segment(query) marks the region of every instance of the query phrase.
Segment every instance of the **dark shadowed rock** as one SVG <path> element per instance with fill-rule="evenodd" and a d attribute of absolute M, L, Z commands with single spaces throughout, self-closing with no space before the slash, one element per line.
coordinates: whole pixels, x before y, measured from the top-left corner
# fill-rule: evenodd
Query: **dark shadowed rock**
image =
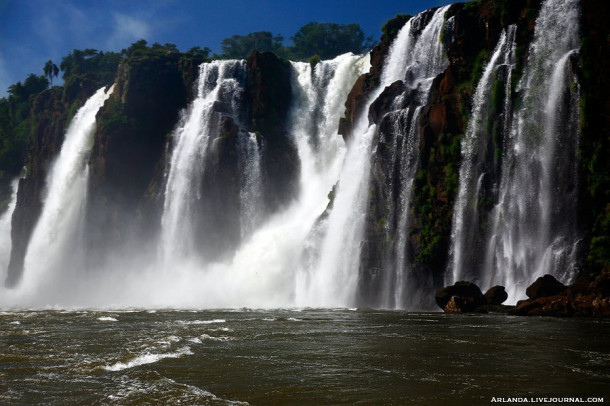
<path fill-rule="evenodd" d="M 512 314 L 522 316 L 544 316 L 569 317 L 574 315 L 574 309 L 571 303 L 565 295 L 554 295 L 528 300 L 520 301 L 516 307 Z"/>
<path fill-rule="evenodd" d="M 504 286 L 498 286 L 494 286 L 487 291 L 484 295 L 486 299 L 488 304 L 493 305 L 499 305 L 506 301 L 508 297 L 507 293 Z"/>
<path fill-rule="evenodd" d="M 470 312 L 475 310 L 476 308 L 486 304 L 487 302 L 479 287 L 471 282 L 459 281 L 453 285 L 442 288 L 436 292 L 435 298 L 437 305 L 446 311 L 447 306 L 456 295 L 460 299 L 454 299 L 452 303 L 453 303 L 448 312 L 456 312 L 453 307 L 461 309 L 459 312 Z"/>
<path fill-rule="evenodd" d="M 562 293 L 566 290 L 566 286 L 561 283 L 555 279 L 552 275 L 547 274 L 539 278 L 526 289 L 526 295 L 531 299 L 535 299 L 543 297 L 552 296 L 557 295 Z"/>

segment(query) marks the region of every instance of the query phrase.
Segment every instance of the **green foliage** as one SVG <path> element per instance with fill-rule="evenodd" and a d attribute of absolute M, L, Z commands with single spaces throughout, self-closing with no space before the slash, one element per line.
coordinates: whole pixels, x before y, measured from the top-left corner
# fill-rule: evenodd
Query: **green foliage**
<path fill-rule="evenodd" d="M 407 14 L 398 14 L 392 19 L 387 21 L 381 28 L 383 36 L 390 39 L 395 37 L 400 29 L 403 27 L 406 22 L 412 18 L 412 16 Z"/>
<path fill-rule="evenodd" d="M 198 46 L 195 46 L 187 51 L 186 53 L 190 55 L 200 57 L 204 59 L 208 59 L 210 55 L 211 51 L 211 49 L 207 47 L 202 48 Z"/>
<path fill-rule="evenodd" d="M 607 204 L 603 212 L 598 217 L 594 226 L 593 233 L 594 235 L 591 239 L 590 245 L 586 260 L 587 264 L 590 269 L 595 269 L 599 274 L 610 273 L 610 204 Z"/>
<path fill-rule="evenodd" d="M 27 147 L 31 130 L 28 118 L 33 97 L 37 94 L 45 90 L 49 85 L 49 81 L 43 76 L 38 76 L 31 73 L 23 83 L 19 82 L 9 87 L 9 97 L 0 99 L 0 179 L 7 179 L 16 176 L 23 166 Z"/>
<path fill-rule="evenodd" d="M 300 28 L 291 39 L 292 39 L 294 46 L 290 48 L 289 55 L 293 58 L 301 60 L 306 60 L 314 55 L 318 55 L 323 60 L 333 58 L 341 54 L 349 52 L 358 54 L 372 47 L 373 41 L 371 37 L 365 38 L 364 33 L 358 24 L 349 24 L 343 25 L 331 23 L 325 23 L 311 22 Z"/>
<path fill-rule="evenodd" d="M 315 55 L 311 57 L 308 62 L 310 65 L 312 69 L 321 61 L 321 59 L 319 55 Z"/>
<path fill-rule="evenodd" d="M 111 133 L 116 130 L 120 128 L 130 124 L 129 120 L 122 108 L 122 105 L 119 99 L 111 97 L 108 100 L 105 105 L 105 115 L 103 121 L 102 119 L 100 130 L 104 133 Z"/>
<path fill-rule="evenodd" d="M 71 76 L 77 76 L 89 73 L 97 74 L 102 82 L 109 83 L 114 79 L 118 65 L 122 59 L 122 54 L 111 52 L 105 53 L 94 49 L 78 50 L 74 49 L 70 54 L 63 58 L 59 68 L 63 71 L 63 79 L 66 80 Z"/>
<path fill-rule="evenodd" d="M 56 64 L 53 63 L 52 60 L 48 60 L 45 64 L 43 68 L 44 75 L 49 79 L 51 85 L 52 87 L 52 83 L 53 77 L 57 77 L 59 73 L 59 69 Z"/>
<path fill-rule="evenodd" d="M 230 38 L 226 38 L 221 41 L 222 57 L 228 59 L 243 59 L 247 57 L 254 51 L 265 52 L 273 52 L 281 56 L 283 55 L 283 48 L 282 44 L 283 38 L 281 35 L 273 36 L 272 32 L 264 31 L 250 33 L 244 36 L 240 35 L 234 35 Z"/>

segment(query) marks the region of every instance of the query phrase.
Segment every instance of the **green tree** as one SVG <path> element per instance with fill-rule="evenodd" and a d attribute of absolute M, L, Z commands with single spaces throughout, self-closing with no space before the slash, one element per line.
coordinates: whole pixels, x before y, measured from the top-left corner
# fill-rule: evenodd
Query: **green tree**
<path fill-rule="evenodd" d="M 264 31 L 250 33 L 244 36 L 238 35 L 234 35 L 221 41 L 222 57 L 228 59 L 240 59 L 245 58 L 255 51 L 265 52 L 266 51 L 273 52 L 279 55 L 283 55 L 283 37 L 280 35 L 273 36 L 272 32 Z"/>
<path fill-rule="evenodd" d="M 57 77 L 59 72 L 59 69 L 56 64 L 53 63 L 52 60 L 48 60 L 45 64 L 43 70 L 45 76 L 49 79 L 51 87 L 53 83 L 53 77 Z"/>
<path fill-rule="evenodd" d="M 297 33 L 291 38 L 294 44 L 290 51 L 290 56 L 295 59 L 306 60 L 316 55 L 323 59 L 330 59 L 346 52 L 361 53 L 371 48 L 374 41 L 372 37 L 366 37 L 359 24 L 349 24 L 343 25 L 332 23 L 324 23 L 312 22 L 301 27 Z"/>
<path fill-rule="evenodd" d="M 202 48 L 198 46 L 195 46 L 187 51 L 186 53 L 189 54 L 196 56 L 200 56 L 206 59 L 208 59 L 211 52 L 211 49 L 207 47 Z"/>

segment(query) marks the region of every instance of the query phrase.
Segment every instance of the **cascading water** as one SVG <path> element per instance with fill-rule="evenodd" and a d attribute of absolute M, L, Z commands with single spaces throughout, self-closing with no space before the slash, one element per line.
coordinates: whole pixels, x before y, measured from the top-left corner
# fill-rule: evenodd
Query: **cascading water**
<path fill-rule="evenodd" d="M 238 136 L 239 171 L 241 175 L 240 196 L 240 217 L 241 235 L 242 239 L 251 234 L 256 227 L 260 225 L 261 219 L 260 207 L 263 205 L 262 197 L 261 147 L 255 133 L 240 132 Z"/>
<path fill-rule="evenodd" d="M 490 175 L 486 172 L 484 163 L 489 139 L 487 128 L 488 115 L 492 96 L 492 88 L 501 67 L 507 67 L 505 82 L 505 107 L 510 101 L 510 82 L 510 77 L 514 61 L 515 40 L 516 26 L 512 25 L 507 30 L 502 32 L 497 45 L 477 85 L 473 99 L 471 116 L 461 146 L 462 160 L 459 175 L 459 185 L 458 194 L 454 207 L 454 213 L 452 226 L 449 270 L 446 283 L 451 284 L 460 280 L 477 280 L 478 275 L 472 272 L 477 268 L 474 259 L 476 252 L 475 238 L 480 232 L 478 203 L 480 196 L 480 186 L 482 177 Z M 508 121 L 508 115 L 506 110 L 503 117 Z"/>
<path fill-rule="evenodd" d="M 409 256 L 407 243 L 409 238 L 412 192 L 419 161 L 420 132 L 418 127 L 422 106 L 428 102 L 430 89 L 434 78 L 445 70 L 448 65 L 442 37 L 453 37 L 453 19 L 445 21 L 444 17 L 449 5 L 437 10 L 418 38 L 410 38 L 409 43 L 414 45 L 408 52 L 405 81 L 406 87 L 405 92 L 392 103 L 397 109 L 387 115 L 392 122 L 393 149 L 400 149 L 393 159 L 398 169 L 398 187 L 388 188 L 390 206 L 388 212 L 389 220 L 386 227 L 387 240 L 394 240 L 393 252 L 390 256 L 389 266 L 385 267 L 385 281 L 382 295 L 384 308 L 415 308 L 420 302 L 420 288 L 410 283 L 409 276 L 413 263 Z M 423 13 L 414 18 L 410 36 L 413 36 L 413 29 L 422 30 Z M 401 109 L 405 97 L 410 92 L 411 104 Z"/>
<path fill-rule="evenodd" d="M 0 281 L 4 281 L 6 276 L 5 271 L 8 267 L 8 263 L 12 246 L 11 235 L 11 222 L 13 213 L 16 206 L 19 177 L 11 182 L 11 197 L 4 213 L 0 217 Z"/>
<path fill-rule="evenodd" d="M 96 113 L 109 94 L 100 90 L 75 117 L 61 152 L 48 178 L 48 195 L 26 255 L 23 281 L 2 302 L 41 305 L 51 302 L 76 306 L 225 307 L 276 307 L 280 306 L 417 308 L 424 294 L 430 296 L 431 280 L 423 280 L 413 258 L 413 201 L 416 175 L 421 167 L 419 148 L 428 140 L 422 136 L 432 83 L 448 66 L 444 45 L 453 40 L 453 19 L 444 21 L 449 6 L 422 13 L 406 22 L 388 50 L 377 86 L 357 102 L 362 108 L 346 144 L 337 132 L 347 97 L 358 77 L 370 67 L 369 56 L 344 55 L 317 64 L 291 63 L 293 100 L 286 126 L 274 136 L 288 135 L 296 148 L 300 164 L 298 191 L 280 206 L 265 204 L 272 190 L 274 139 L 265 134 L 248 132 L 246 61 L 217 61 L 201 64 L 196 97 L 177 122 L 169 148 L 160 234 L 144 241 L 127 241 L 124 249 L 99 268 L 83 269 L 79 261 L 80 212 L 84 211 L 87 176 L 86 160 Z M 455 280 L 465 277 L 506 285 L 512 299 L 518 286 L 547 271 L 566 279 L 571 271 L 575 240 L 576 153 L 578 140 L 578 87 L 571 69 L 578 43 L 577 0 L 547 0 L 542 7 L 529 57 L 515 95 L 510 86 L 515 27 L 504 32 L 476 89 L 472 116 L 462 145 L 464 162 L 460 170 L 460 189 L 455 208 L 450 276 Z M 494 162 L 493 200 L 483 212 L 476 204 L 490 188 L 486 168 L 479 166 L 490 145 L 484 146 L 484 125 L 499 116 L 502 127 L 504 154 Z M 478 244 L 487 239 L 485 258 L 470 259 L 465 253 L 475 251 L 469 236 L 478 232 Z M 503 85 L 505 100 L 486 105 L 498 84 Z M 374 257 L 360 257 L 377 239 Z M 159 236 L 152 256 L 146 243 Z M 73 133 L 79 133 L 80 147 L 72 146 Z M 561 117 L 569 117 L 567 125 L 559 125 Z M 514 96 L 521 102 L 513 109 Z M 485 214 L 489 221 L 478 224 Z"/>
<path fill-rule="evenodd" d="M 324 221 L 317 223 L 318 218 L 328 204 L 328 194 L 339 178 L 341 163 L 345 156 L 345 147 L 343 141 L 337 134 L 339 120 L 344 110 L 343 103 L 349 91 L 359 76 L 370 67 L 368 56 L 359 56 L 345 53 L 331 61 L 320 62 L 313 69 L 308 63 L 293 63 L 293 90 L 296 100 L 292 108 L 290 131 L 294 138 L 301 163 L 300 190 L 299 199 L 293 208 L 294 212 L 292 228 L 297 236 L 298 245 L 294 247 L 298 253 L 304 253 L 293 258 L 293 267 L 297 269 L 295 284 L 295 300 L 298 305 L 319 306 L 317 297 L 310 292 L 312 269 L 318 259 L 319 239 L 321 235 Z"/>
<path fill-rule="evenodd" d="M 178 126 L 173 135 L 175 141 L 166 182 L 164 208 L 162 217 L 161 254 L 165 263 L 169 266 L 184 257 L 191 257 L 197 253 L 194 227 L 197 223 L 197 204 L 201 197 L 201 190 L 208 149 L 212 139 L 219 135 L 220 116 L 218 109 L 233 117 L 238 116 L 240 94 L 243 89 L 243 83 L 245 75 L 245 61 L 217 61 L 201 64 L 196 98 L 190 107 L 183 115 Z M 249 145 L 242 147 L 249 151 Z M 243 142 L 250 143 L 249 139 Z"/>
<path fill-rule="evenodd" d="M 501 284 L 506 286 L 510 302 L 519 298 L 521 291 L 537 277 L 549 273 L 566 283 L 574 273 L 574 254 L 577 243 L 577 234 L 575 225 L 577 178 L 576 168 L 578 139 L 578 87 L 575 76 L 568 74 L 570 57 L 577 51 L 579 44 L 579 9 L 577 0 L 545 0 L 536 22 L 534 37 L 522 78 L 516 90 L 522 103 L 515 111 L 506 145 L 498 203 L 492 213 L 492 234 L 489 239 L 486 262 L 489 284 Z"/>
<path fill-rule="evenodd" d="M 418 129 L 421 106 L 416 106 L 409 121 L 409 109 L 396 110 L 391 115 L 393 133 L 397 137 L 392 144 L 391 160 L 398 173 L 398 188 L 393 184 L 392 177 L 388 177 L 387 189 L 389 194 L 387 211 L 389 215 L 389 219 L 386 224 L 386 233 L 388 237 L 393 234 L 395 242 L 394 250 L 390 264 L 386 267 L 384 276 L 383 305 L 388 308 L 403 308 L 414 305 L 411 300 L 407 303 L 408 296 L 413 293 L 413 290 L 407 290 L 409 259 L 407 252 L 410 213 L 413 185 L 419 159 L 419 146 L 420 134 Z"/>
<path fill-rule="evenodd" d="M 357 271 L 360 265 L 360 252 L 367 208 L 372 146 L 372 139 L 378 131 L 376 125 L 369 125 L 368 115 L 362 114 L 354 127 L 353 135 L 348 144 L 346 155 L 331 210 L 325 225 L 325 233 L 320 246 L 319 258 L 309 271 L 305 297 L 319 306 L 340 306 L 353 305 L 359 276 Z M 413 33 L 412 29 L 418 31 L 424 23 L 423 14 L 408 21 L 398 34 L 389 51 L 381 76 L 380 84 L 370 95 L 363 111 L 368 112 L 369 107 L 387 86 L 399 80 L 403 81 L 409 89 L 420 88 L 421 99 L 426 99 L 433 78 L 445 69 L 447 63 L 440 38 L 445 19 L 446 6 L 437 10 L 418 36 Z"/>
<path fill-rule="evenodd" d="M 22 281 L 18 286 L 16 294 L 32 294 L 37 286 L 44 285 L 46 281 L 53 280 L 53 286 L 64 278 L 68 282 L 73 276 L 69 272 L 78 272 L 82 266 L 79 262 L 82 251 L 79 242 L 80 223 L 84 214 L 88 176 L 87 159 L 92 146 L 96 123 L 95 118 L 97 113 L 114 90 L 114 86 L 107 91 L 103 88 L 99 89 L 78 111 L 72 120 L 66 134 L 61 150 L 48 175 L 46 185 L 46 196 L 44 200 L 42 212 L 31 237 L 25 257 Z"/>
<path fill-rule="evenodd" d="M 262 170 L 260 160 L 264 150 L 264 134 L 253 134 L 239 130 L 236 141 L 237 171 L 239 175 L 239 198 L 242 239 L 232 258 L 215 262 L 183 250 L 181 257 L 165 262 L 165 267 L 172 272 L 150 274 L 151 290 L 156 291 L 162 284 L 166 298 L 152 299 L 155 306 L 168 300 L 173 304 L 224 307 L 244 306 L 259 307 L 294 305 L 295 297 L 299 297 L 299 276 L 289 271 L 298 269 L 305 240 L 328 202 L 328 192 L 337 180 L 344 149 L 341 138 L 336 134 L 345 98 L 356 80 L 368 65 L 368 57 L 346 54 L 332 60 L 319 62 L 314 69 L 307 63 L 292 63 L 294 103 L 287 128 L 296 145 L 301 164 L 299 194 L 289 206 L 267 218 L 261 215 L 257 201 L 262 200 Z M 173 229 L 182 238 L 191 238 L 182 233 L 181 225 L 168 223 L 171 218 L 189 222 L 187 204 L 198 204 L 196 194 L 175 194 L 179 189 L 170 184 L 179 180 L 189 193 L 192 187 L 201 183 L 206 156 L 204 144 L 213 142 L 200 138 L 217 136 L 219 118 L 214 118 L 214 109 L 218 108 L 218 97 L 224 97 L 223 105 L 233 105 L 232 109 L 222 108 L 222 112 L 238 119 L 240 84 L 242 61 L 211 62 L 216 66 L 217 74 L 206 63 L 201 67 L 200 89 L 207 84 L 182 119 L 171 161 L 192 162 L 190 167 L 171 164 L 166 193 L 163 234 Z M 191 137 L 200 139 L 187 141 L 199 146 L 196 157 L 191 149 L 179 150 L 183 138 Z M 170 199 L 186 199 L 179 210 Z M 182 173 L 170 173 L 175 168 L 181 168 Z M 177 156 L 186 152 L 190 158 Z M 219 230 L 209 229 L 208 233 L 213 234 Z M 215 88 L 225 88 L 217 94 Z M 176 210 L 176 217 L 172 217 L 172 210 Z"/>

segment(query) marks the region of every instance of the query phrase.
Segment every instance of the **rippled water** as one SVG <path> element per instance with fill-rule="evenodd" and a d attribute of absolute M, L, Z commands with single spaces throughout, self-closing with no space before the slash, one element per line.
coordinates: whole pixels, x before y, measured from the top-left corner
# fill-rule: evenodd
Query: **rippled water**
<path fill-rule="evenodd" d="M 494 397 L 537 396 L 607 396 L 610 385 L 610 320 L 596 319 L 521 318 L 489 315 L 450 316 L 438 313 L 415 313 L 363 310 L 280 310 L 258 311 L 243 309 L 207 311 L 26 311 L 0 312 L 0 404 L 203 404 L 216 405 L 239 404 L 447 404 L 487 404 Z"/>

